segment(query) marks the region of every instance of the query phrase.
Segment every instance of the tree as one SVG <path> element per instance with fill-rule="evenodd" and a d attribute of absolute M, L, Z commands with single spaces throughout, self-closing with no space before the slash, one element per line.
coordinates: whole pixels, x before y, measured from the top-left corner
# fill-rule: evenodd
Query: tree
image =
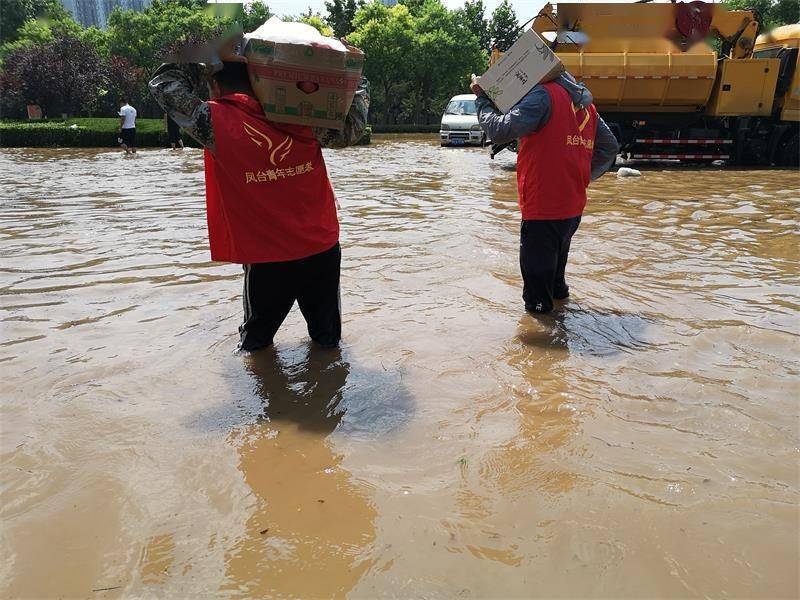
<path fill-rule="evenodd" d="M 106 88 L 101 90 L 99 94 L 103 100 L 103 108 L 105 112 L 110 112 L 117 107 L 116 102 L 123 97 L 135 106 L 142 104 L 148 97 L 146 90 L 147 75 L 143 69 L 137 67 L 124 58 L 117 56 L 110 56 L 106 68 Z"/>
<path fill-rule="evenodd" d="M 491 22 L 489 26 L 489 32 L 493 45 L 502 52 L 507 50 L 517 40 L 519 26 L 515 11 L 508 0 L 504 0 L 498 6 L 493 13 Z"/>
<path fill-rule="evenodd" d="M 485 15 L 485 9 L 483 0 L 467 0 L 460 12 L 464 25 L 478 40 L 481 48 L 487 51 L 490 51 L 491 38 L 489 32 L 489 25 Z"/>
<path fill-rule="evenodd" d="M 411 15 L 417 17 L 422 11 L 422 9 L 427 0 L 400 0 L 399 4 L 402 4 L 407 7 Z"/>
<path fill-rule="evenodd" d="M 69 18 L 69 14 L 63 6 L 56 0 L 0 0 L 0 45 L 18 39 L 19 31 L 23 24 L 32 19 L 63 20 Z"/>
<path fill-rule="evenodd" d="M 2 76 L 2 90 L 20 104 L 31 102 L 41 105 L 50 114 L 68 113 L 73 114 L 91 112 L 96 106 L 100 91 L 105 83 L 105 69 L 97 52 L 87 43 L 75 37 L 62 37 L 43 45 L 17 49 L 10 55 Z"/>
<path fill-rule="evenodd" d="M 327 1 L 325 3 L 327 14 L 325 21 L 332 29 L 336 37 L 347 37 L 353 30 L 353 21 L 358 10 L 364 6 L 364 0 L 339 0 Z"/>
<path fill-rule="evenodd" d="M 110 54 L 125 58 L 138 67 L 143 67 L 149 72 L 159 64 L 164 54 L 164 49 L 188 39 L 208 40 L 220 32 L 230 23 L 203 10 L 196 10 L 191 3 L 196 0 L 154 0 L 146 10 L 141 12 L 114 10 L 108 20 L 109 50 Z"/>
<path fill-rule="evenodd" d="M 263 24 L 273 15 L 267 4 L 259 1 L 255 1 L 251 3 L 243 5 L 243 12 L 242 25 L 244 32 L 252 32 Z"/>
<path fill-rule="evenodd" d="M 432 105 L 435 100 L 443 102 L 442 97 L 450 98 L 453 94 L 467 91 L 470 74 L 485 67 L 485 53 L 481 50 L 479 40 L 470 30 L 465 28 L 462 20 L 457 13 L 449 11 L 438 1 L 427 0 L 414 22 L 412 50 L 409 59 L 411 71 L 413 75 L 413 107 L 412 118 L 414 123 L 428 122 L 432 118 L 438 118 L 438 105 L 435 112 Z"/>
<path fill-rule="evenodd" d="M 411 77 L 409 56 L 412 48 L 414 21 L 407 7 L 401 4 L 388 8 L 376 0 L 359 10 L 354 20 L 354 31 L 349 37 L 350 41 L 364 51 L 367 58 L 365 62 L 364 73 L 372 82 L 377 93 L 373 99 L 371 110 L 382 115 L 384 123 L 389 123 L 397 113 L 397 108 L 393 106 L 393 94 L 398 86 Z"/>
<path fill-rule="evenodd" d="M 79 37 L 97 51 L 102 59 L 107 60 L 110 58 L 109 47 L 109 36 L 107 31 L 92 26 L 82 30 Z"/>
<path fill-rule="evenodd" d="M 790 24 L 800 22 L 800 0 L 779 0 L 773 5 L 772 16 L 776 25 Z"/>
<path fill-rule="evenodd" d="M 76 37 L 82 39 L 86 31 L 65 12 L 54 18 L 30 18 L 21 25 L 15 33 L 15 40 L 4 43 L 0 48 L 0 61 L 4 60 L 15 50 L 49 43 L 59 37 Z"/>
<path fill-rule="evenodd" d="M 800 0 L 725 0 L 724 5 L 730 10 L 737 10 L 754 9 L 761 20 L 760 24 L 762 32 L 767 31 L 777 26 L 785 24 L 796 23 L 800 20 Z"/>

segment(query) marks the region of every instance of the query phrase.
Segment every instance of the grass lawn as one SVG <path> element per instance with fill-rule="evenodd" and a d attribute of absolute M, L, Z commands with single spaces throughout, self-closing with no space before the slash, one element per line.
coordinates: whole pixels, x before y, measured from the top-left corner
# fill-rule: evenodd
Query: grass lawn
<path fill-rule="evenodd" d="M 119 118 L 112 118 L 72 118 L 67 120 L 67 125 L 76 124 L 81 127 L 98 131 L 116 132 L 119 128 Z M 156 119 L 136 118 L 136 125 L 137 133 L 158 133 L 163 131 L 163 119 Z"/>
<path fill-rule="evenodd" d="M 116 147 L 119 128 L 119 119 L 113 117 L 89 118 L 71 118 L 66 121 L 58 120 L 33 121 L 27 120 L 0 120 L 0 147 Z M 137 147 L 169 147 L 162 119 L 136 118 Z M 199 147 L 197 142 L 184 133 L 182 137 L 187 146 Z M 372 131 L 368 128 L 360 144 L 369 144 Z"/>

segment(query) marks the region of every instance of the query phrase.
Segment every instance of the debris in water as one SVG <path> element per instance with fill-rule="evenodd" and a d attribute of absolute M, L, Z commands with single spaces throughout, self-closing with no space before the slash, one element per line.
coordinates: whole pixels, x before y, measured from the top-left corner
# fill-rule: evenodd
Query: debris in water
<path fill-rule="evenodd" d="M 617 177 L 641 177 L 641 172 L 635 169 L 630 168 L 626 167 L 620 167 L 616 173 Z"/>
<path fill-rule="evenodd" d="M 109 587 L 93 589 L 92 591 L 94 592 L 107 591 L 118 589 L 119 589 L 123 586 L 115 586 L 113 587 Z"/>
<path fill-rule="evenodd" d="M 262 535 L 266 534 L 269 530 L 269 528 L 266 528 L 260 531 L 261 536 Z"/>

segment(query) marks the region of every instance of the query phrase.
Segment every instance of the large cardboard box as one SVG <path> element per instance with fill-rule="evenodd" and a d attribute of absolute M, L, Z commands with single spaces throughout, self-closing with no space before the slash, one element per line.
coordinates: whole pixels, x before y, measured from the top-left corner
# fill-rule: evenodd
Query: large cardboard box
<path fill-rule="evenodd" d="M 364 54 L 358 49 L 349 45 L 344 51 L 319 45 L 279 42 L 250 38 L 246 42 L 244 53 L 248 60 L 248 69 L 253 89 L 268 119 L 278 122 L 334 129 L 341 129 L 358 87 L 364 62 Z"/>
<path fill-rule="evenodd" d="M 561 61 L 551 50 L 547 42 L 531 29 L 523 34 L 499 60 L 492 65 L 480 79 L 479 85 L 502 113 L 506 113 L 515 105 L 539 82 L 551 79 L 564 70 Z"/>

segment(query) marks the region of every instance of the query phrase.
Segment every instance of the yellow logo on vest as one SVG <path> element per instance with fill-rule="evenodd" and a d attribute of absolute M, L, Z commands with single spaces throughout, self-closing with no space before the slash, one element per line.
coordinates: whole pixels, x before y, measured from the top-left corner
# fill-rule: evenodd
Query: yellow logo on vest
<path fill-rule="evenodd" d="M 573 146 L 582 146 L 589 150 L 593 150 L 594 144 L 594 140 L 590 139 L 587 139 L 580 135 L 566 135 L 566 145 Z"/>
<path fill-rule="evenodd" d="M 578 126 L 579 132 L 583 132 L 591 117 L 590 111 L 584 108 L 579 108 L 573 104 L 572 105 L 573 112 L 576 116 L 579 110 L 584 113 L 584 117 L 582 122 Z"/>
<path fill-rule="evenodd" d="M 293 144 L 293 139 L 287 135 L 285 139 L 276 146 L 270 137 L 247 123 L 243 123 L 244 129 L 252 141 L 260 147 L 266 146 L 267 157 L 272 166 L 275 167 L 286 159 L 292 148 Z"/>
<path fill-rule="evenodd" d="M 592 150 L 594 146 L 594 140 L 585 138 L 581 135 L 566 135 L 566 145 L 573 146 L 582 146 L 590 150 Z M 578 112 L 583 112 L 585 115 L 581 123 L 577 123 L 579 132 L 581 134 L 591 119 L 591 115 L 590 111 L 584 108 L 579 108 L 573 104 L 572 105 L 573 112 L 577 118 Z"/>

